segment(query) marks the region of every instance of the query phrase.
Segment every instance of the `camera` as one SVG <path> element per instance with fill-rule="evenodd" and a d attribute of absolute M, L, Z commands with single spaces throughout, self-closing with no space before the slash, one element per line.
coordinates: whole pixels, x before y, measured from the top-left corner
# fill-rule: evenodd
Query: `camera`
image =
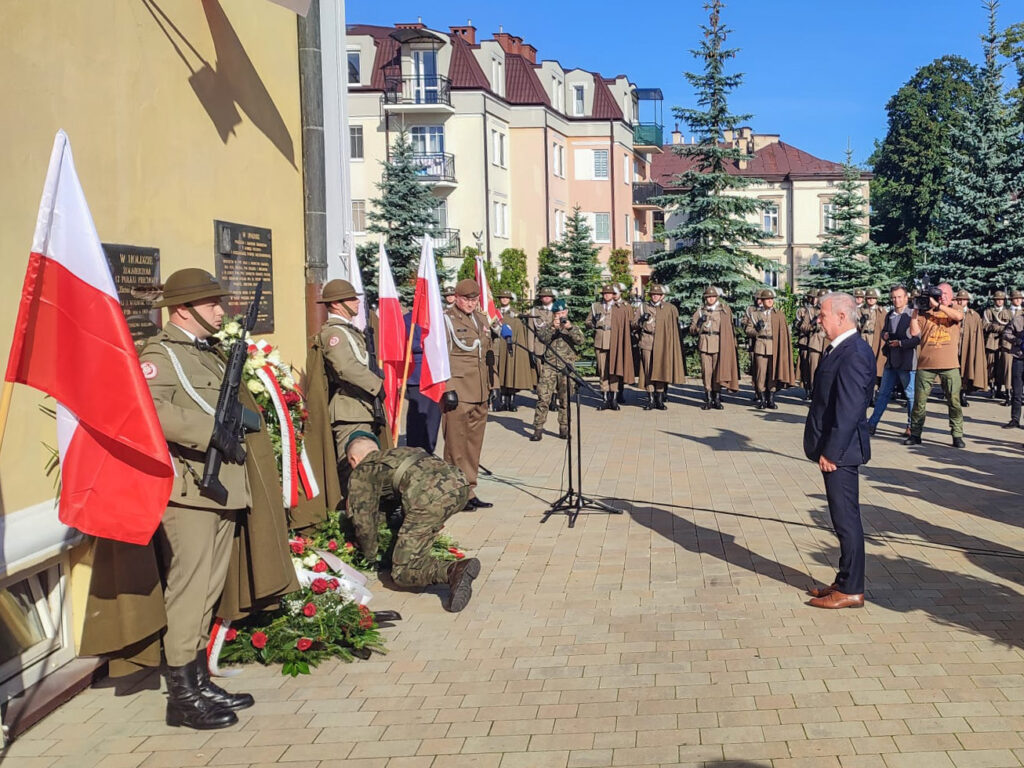
<path fill-rule="evenodd" d="M 920 295 L 914 299 L 914 308 L 919 312 L 925 312 L 930 311 L 931 307 L 930 299 L 934 299 L 941 304 L 942 293 L 941 289 L 931 284 L 928 274 L 923 276 Z"/>
<path fill-rule="evenodd" d="M 562 317 L 558 319 L 559 325 L 562 326 L 566 325 L 569 321 L 567 317 Z"/>

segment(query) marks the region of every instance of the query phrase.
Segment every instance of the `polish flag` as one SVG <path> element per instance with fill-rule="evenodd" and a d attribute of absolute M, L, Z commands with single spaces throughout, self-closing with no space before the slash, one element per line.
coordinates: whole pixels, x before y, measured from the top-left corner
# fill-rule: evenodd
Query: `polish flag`
<path fill-rule="evenodd" d="M 475 260 L 475 277 L 476 281 L 480 287 L 480 305 L 492 323 L 501 320 L 501 316 L 493 299 L 488 282 L 482 256 L 478 254 Z"/>
<path fill-rule="evenodd" d="M 352 324 L 356 326 L 359 330 L 365 330 L 368 316 L 361 274 L 357 256 L 356 245 L 350 236 L 350 245 L 347 269 L 348 275 L 348 280 L 359 297 L 359 310 L 356 316 L 351 319 Z"/>
<path fill-rule="evenodd" d="M 166 442 L 118 298 L 117 292 L 76 172 L 67 135 L 62 130 L 56 135 L 38 214 L 36 227 L 4 381 L 25 384 L 53 396 L 57 403 L 57 435 L 61 470 L 60 521 L 85 533 L 139 545 L 147 544 L 158 526 L 174 485 L 174 471 Z"/>
<path fill-rule="evenodd" d="M 445 382 L 451 377 L 445 323 L 431 237 L 424 237 L 419 265 L 411 319 L 421 330 L 421 341 L 423 350 L 420 380 L 420 393 L 438 403 L 445 390 Z"/>
<path fill-rule="evenodd" d="M 382 242 L 379 246 L 378 293 L 378 307 L 379 329 L 377 341 L 377 352 L 384 374 L 385 408 L 389 423 L 393 428 L 397 423 L 399 410 L 399 385 L 405 369 L 405 327 L 403 313 L 387 255 Z"/>

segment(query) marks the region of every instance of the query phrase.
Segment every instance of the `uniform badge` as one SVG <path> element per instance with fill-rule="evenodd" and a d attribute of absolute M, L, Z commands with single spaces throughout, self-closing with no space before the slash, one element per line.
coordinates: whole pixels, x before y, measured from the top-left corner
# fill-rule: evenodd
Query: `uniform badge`
<path fill-rule="evenodd" d="M 157 366 L 154 363 L 147 361 L 141 363 L 141 370 L 145 379 L 149 380 L 155 378 L 158 372 Z"/>
<path fill-rule="evenodd" d="M 340 337 L 335 335 L 330 337 L 328 344 L 329 347 L 334 347 L 340 343 Z"/>

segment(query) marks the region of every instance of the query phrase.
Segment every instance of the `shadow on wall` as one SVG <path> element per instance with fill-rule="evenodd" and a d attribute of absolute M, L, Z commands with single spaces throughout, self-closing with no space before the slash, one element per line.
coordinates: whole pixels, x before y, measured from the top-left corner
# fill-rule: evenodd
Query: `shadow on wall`
<path fill-rule="evenodd" d="M 201 0 L 215 48 L 216 66 L 209 63 L 154 0 L 140 0 L 190 72 L 188 81 L 224 143 L 242 121 L 239 108 L 297 171 L 293 141 L 282 117 L 226 15 L 218 0 Z"/>

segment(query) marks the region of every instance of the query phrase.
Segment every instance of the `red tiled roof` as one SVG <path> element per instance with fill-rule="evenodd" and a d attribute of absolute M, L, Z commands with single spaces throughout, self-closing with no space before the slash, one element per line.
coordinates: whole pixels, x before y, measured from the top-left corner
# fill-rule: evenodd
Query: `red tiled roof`
<path fill-rule="evenodd" d="M 818 158 L 800 149 L 779 141 L 763 147 L 753 155 L 745 169 L 740 169 L 735 163 L 727 167 L 728 173 L 771 180 L 779 180 L 789 177 L 805 178 L 810 177 L 842 178 L 844 168 L 840 164 Z M 678 186 L 674 178 L 695 166 L 694 159 L 676 154 L 674 145 L 666 145 L 662 154 L 656 154 L 652 157 L 651 178 L 666 188 L 674 188 Z"/>
<path fill-rule="evenodd" d="M 595 84 L 592 117 L 594 119 L 623 119 L 623 114 L 613 95 L 604 79 L 599 74 L 593 73 L 593 79 Z"/>
<path fill-rule="evenodd" d="M 452 88 L 479 89 L 489 89 L 489 83 L 475 56 L 468 42 L 458 35 L 450 35 L 449 40 L 452 46 L 449 74 Z"/>
<path fill-rule="evenodd" d="M 528 62 L 523 56 L 515 54 L 505 54 L 505 72 L 506 76 L 505 91 L 505 100 L 515 104 L 539 104 L 551 107 L 550 99 L 536 73 L 535 67 Z"/>
<path fill-rule="evenodd" d="M 355 24 L 347 26 L 346 35 L 351 36 L 370 36 L 374 38 L 376 53 L 370 80 L 370 88 L 377 90 L 385 90 L 385 82 L 386 78 L 401 76 L 400 43 L 390 35 L 395 31 L 394 27 Z"/>

